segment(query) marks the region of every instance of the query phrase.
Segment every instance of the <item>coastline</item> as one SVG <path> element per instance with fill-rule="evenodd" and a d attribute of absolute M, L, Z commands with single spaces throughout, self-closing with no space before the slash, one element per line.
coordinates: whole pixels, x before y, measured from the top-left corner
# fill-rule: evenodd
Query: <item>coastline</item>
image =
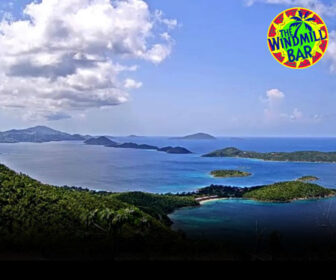
<path fill-rule="evenodd" d="M 336 197 L 336 195 L 330 195 L 330 196 L 311 198 L 302 198 L 294 199 L 287 201 L 282 201 L 264 200 L 259 200 L 251 198 L 236 198 L 234 199 L 248 200 L 257 202 L 262 203 L 271 203 L 282 204 L 293 203 L 303 201 L 311 201 L 327 199 L 334 198 Z M 232 198 L 226 198 L 222 197 L 224 198 L 216 198 L 199 201 L 200 206 L 201 206 L 210 202 L 215 201 L 224 200 L 228 200 Z"/>
<path fill-rule="evenodd" d="M 202 205 L 212 201 L 225 200 L 231 199 L 229 198 L 222 197 L 218 197 L 216 198 L 211 198 L 198 201 L 200 205 Z"/>
<path fill-rule="evenodd" d="M 286 203 L 293 203 L 301 201 L 311 201 L 327 199 L 331 198 L 335 198 L 336 196 L 336 194 L 329 194 L 331 195 L 323 196 L 314 197 L 296 198 L 292 199 L 283 201 L 277 200 L 263 200 L 252 198 L 244 198 L 242 199 L 249 200 L 250 200 L 262 203 L 277 203 L 281 204 Z"/>
<path fill-rule="evenodd" d="M 331 195 L 316 197 L 296 198 L 286 201 L 266 200 L 260 200 L 252 198 L 248 198 L 240 197 L 242 198 L 234 197 L 221 197 L 207 198 L 196 201 L 201 205 L 205 204 L 212 201 L 227 200 L 231 199 L 235 199 L 248 200 L 257 202 L 262 203 L 276 203 L 280 204 L 287 203 L 293 203 L 301 201 L 310 201 L 321 200 L 325 199 L 336 198 L 336 194 L 329 194 Z"/>
<path fill-rule="evenodd" d="M 210 174 L 210 177 L 219 179 L 223 178 L 221 179 L 232 178 L 239 178 L 248 177 L 252 175 L 253 174 L 238 176 L 239 175 L 235 176 L 218 176 Z"/>
<path fill-rule="evenodd" d="M 241 157 L 237 156 L 237 157 L 216 156 L 206 156 L 202 155 L 201 157 L 216 158 L 226 158 L 239 159 L 243 159 L 256 161 L 273 162 L 277 162 L 282 163 L 286 162 L 295 163 L 307 163 L 330 164 L 336 164 L 336 161 L 302 161 L 294 160 L 296 161 L 286 160 L 279 160 L 263 159 L 257 158 Z"/>

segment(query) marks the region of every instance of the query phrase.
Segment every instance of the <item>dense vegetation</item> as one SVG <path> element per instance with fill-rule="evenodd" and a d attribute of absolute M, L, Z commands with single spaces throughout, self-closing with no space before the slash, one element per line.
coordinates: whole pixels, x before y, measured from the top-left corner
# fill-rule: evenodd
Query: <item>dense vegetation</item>
<path fill-rule="evenodd" d="M 113 258 L 118 252 L 126 252 L 130 250 L 141 252 L 148 250 L 162 252 L 181 245 L 182 236 L 170 230 L 167 224 L 168 219 L 165 215 L 176 207 L 193 205 L 197 203 L 191 198 L 133 193 L 127 194 L 119 194 L 99 193 L 82 189 L 52 186 L 43 184 L 25 175 L 16 173 L 0 164 L 0 251 L 15 250 L 46 252 L 56 254 L 75 253 L 81 256 L 87 255 L 107 254 L 109 258 Z"/>
<path fill-rule="evenodd" d="M 119 200 L 138 207 L 138 208 L 156 218 L 159 220 L 164 222 L 170 226 L 171 222 L 166 215 L 174 211 L 175 209 L 188 206 L 197 206 L 198 204 L 192 195 L 188 196 L 165 195 L 161 195 L 139 192 L 130 192 L 126 193 L 119 193 L 114 196 Z"/>
<path fill-rule="evenodd" d="M 119 193 L 97 192 L 71 187 L 59 187 L 43 184 L 23 174 L 19 174 L 0 164 L 0 258 L 7 252 L 11 254 L 15 253 L 36 254 L 39 258 L 50 259 L 76 258 L 103 259 L 218 259 L 251 258 L 244 253 L 247 248 L 231 247 L 226 242 L 193 240 L 187 239 L 182 233 L 173 231 L 168 227 L 171 223 L 167 214 L 180 207 L 198 205 L 194 197 L 214 195 L 221 197 L 239 197 L 266 200 L 286 201 L 293 198 L 303 197 L 307 198 L 329 196 L 335 191 L 325 189 L 316 185 L 299 182 L 288 182 L 253 188 L 241 188 L 217 186 L 213 185 L 193 193 L 176 195 L 171 194 L 161 195 L 137 192 L 127 193 Z M 265 246 L 265 250 L 272 253 L 272 247 Z"/>
<path fill-rule="evenodd" d="M 266 160 L 273 161 L 289 161 L 310 162 L 336 162 L 336 152 L 329 152 L 309 151 L 287 152 L 278 152 L 262 153 L 250 151 L 243 151 L 233 147 L 223 149 L 219 150 L 203 155 L 203 157 L 230 157 L 249 158 Z"/>
<path fill-rule="evenodd" d="M 231 177 L 244 177 L 252 175 L 250 174 L 252 173 L 236 170 L 213 170 L 215 171 L 211 171 L 211 175 L 215 177 L 220 177 L 224 178 Z"/>
<path fill-rule="evenodd" d="M 244 188 L 227 186 L 213 185 L 199 189 L 198 191 L 182 195 L 187 196 L 192 196 L 196 198 L 209 197 L 217 196 L 219 198 L 238 198 L 253 199 L 263 201 L 288 202 L 297 199 L 303 199 L 322 198 L 334 195 L 336 195 L 336 190 L 324 188 L 315 184 L 298 181 L 291 181 L 287 182 L 281 182 L 270 185 L 251 187 L 246 187 Z"/>
<path fill-rule="evenodd" d="M 243 194 L 243 198 L 253 199 L 263 201 L 288 202 L 297 199 L 306 199 L 321 198 L 330 196 L 336 194 L 335 190 L 327 189 L 317 185 L 316 184 L 306 183 L 298 181 L 290 181 L 288 182 L 283 182 L 257 188 L 257 189 L 250 190 Z"/>
<path fill-rule="evenodd" d="M 201 196 L 216 196 L 226 198 L 238 198 L 242 197 L 244 193 L 248 191 L 251 188 L 244 188 L 227 186 L 211 185 L 211 186 L 199 189 L 194 195 Z"/>
<path fill-rule="evenodd" d="M 299 178 L 298 177 L 297 181 L 307 182 L 308 181 L 315 181 L 319 180 L 319 178 L 315 176 L 303 176 Z"/>

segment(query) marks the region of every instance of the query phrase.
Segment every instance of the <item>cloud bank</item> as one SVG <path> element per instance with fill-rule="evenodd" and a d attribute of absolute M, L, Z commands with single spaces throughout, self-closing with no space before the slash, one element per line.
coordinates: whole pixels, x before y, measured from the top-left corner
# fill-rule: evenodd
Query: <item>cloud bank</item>
<path fill-rule="evenodd" d="M 165 60 L 171 53 L 173 42 L 168 32 L 177 26 L 176 20 L 166 19 L 160 11 L 151 12 L 147 4 L 142 0 L 44 0 L 39 3 L 32 2 L 23 9 L 24 19 L 14 20 L 10 17 L 4 17 L 0 24 L 0 107 L 7 109 L 20 109 L 25 112 L 22 116 L 32 119 L 39 119 L 56 120 L 70 117 L 74 111 L 82 111 L 87 109 L 118 105 L 127 101 L 129 97 L 127 90 L 141 87 L 142 83 L 134 80 L 127 76 L 130 72 L 138 70 L 136 66 L 130 66 L 126 65 L 127 60 L 144 60 L 157 64 Z"/>

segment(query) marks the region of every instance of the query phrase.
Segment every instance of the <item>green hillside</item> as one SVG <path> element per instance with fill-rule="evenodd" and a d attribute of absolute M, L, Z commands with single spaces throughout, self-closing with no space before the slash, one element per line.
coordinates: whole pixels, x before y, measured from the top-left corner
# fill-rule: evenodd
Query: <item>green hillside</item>
<path fill-rule="evenodd" d="M 290 181 L 288 182 L 282 182 L 250 190 L 244 193 L 243 197 L 245 198 L 258 200 L 263 201 L 286 202 L 291 201 L 297 199 L 306 199 L 321 198 L 330 196 L 336 194 L 335 190 L 327 189 L 317 185 L 316 184 L 306 183 L 298 181 Z"/>
<path fill-rule="evenodd" d="M 82 256 L 88 254 L 106 254 L 111 258 L 118 252 L 156 250 L 160 252 L 167 250 L 166 246 L 172 247 L 180 245 L 181 235 L 170 230 L 168 226 L 169 220 L 166 215 L 176 207 L 189 206 L 197 204 L 192 197 L 188 198 L 173 196 L 163 196 L 137 193 L 121 194 L 99 193 L 82 189 L 63 187 L 57 187 L 43 184 L 23 174 L 18 174 L 4 166 L 0 165 L 0 251 L 13 250 L 47 252 L 55 254 L 65 254 L 73 252 Z"/>
<path fill-rule="evenodd" d="M 203 157 L 232 157 L 245 158 L 258 159 L 270 161 L 287 161 L 310 162 L 331 162 L 336 163 L 336 152 L 330 152 L 308 151 L 286 152 L 273 152 L 265 153 L 250 151 L 243 151 L 233 147 L 223 149 L 217 150 L 207 154 L 203 155 Z"/>

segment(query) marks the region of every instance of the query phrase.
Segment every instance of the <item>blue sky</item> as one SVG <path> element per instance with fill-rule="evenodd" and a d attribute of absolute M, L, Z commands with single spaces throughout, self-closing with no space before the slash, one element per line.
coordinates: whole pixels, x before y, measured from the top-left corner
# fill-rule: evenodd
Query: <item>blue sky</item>
<path fill-rule="evenodd" d="M 259 1 L 249 6 L 242 0 L 213 1 L 199 0 L 148 0 L 149 11 L 161 10 L 164 16 L 170 19 L 176 19 L 178 23 L 169 33 L 173 41 L 170 54 L 160 64 L 147 60 L 117 58 L 127 66 L 138 65 L 137 71 L 127 73 L 127 77 L 142 83 L 140 88 L 130 89 L 127 102 L 105 108 L 89 107 L 71 114 L 71 110 L 67 112 L 66 117 L 51 121 L 43 118 L 21 118 L 27 108 L 9 111 L 5 108 L 0 109 L 0 130 L 25 127 L 38 124 L 42 124 L 66 131 L 97 134 L 126 135 L 130 134 L 145 135 L 181 135 L 201 131 L 223 136 L 336 136 L 334 125 L 336 118 L 335 106 L 336 102 L 336 74 L 331 69 L 335 59 L 332 52 L 317 64 L 305 70 L 294 70 L 284 67 L 275 61 L 268 49 L 266 41 L 266 34 L 270 23 L 277 14 L 292 5 L 262 3 L 268 1 Z M 2 11 L 11 13 L 15 20 L 22 18 L 22 9 L 30 0 L 13 1 L 13 5 L 2 4 Z M 330 32 L 336 29 L 336 14 L 322 14 Z M 309 3 L 317 2 L 327 5 L 332 1 L 309 1 Z M 333 51 L 333 45 L 328 46 Z"/>

